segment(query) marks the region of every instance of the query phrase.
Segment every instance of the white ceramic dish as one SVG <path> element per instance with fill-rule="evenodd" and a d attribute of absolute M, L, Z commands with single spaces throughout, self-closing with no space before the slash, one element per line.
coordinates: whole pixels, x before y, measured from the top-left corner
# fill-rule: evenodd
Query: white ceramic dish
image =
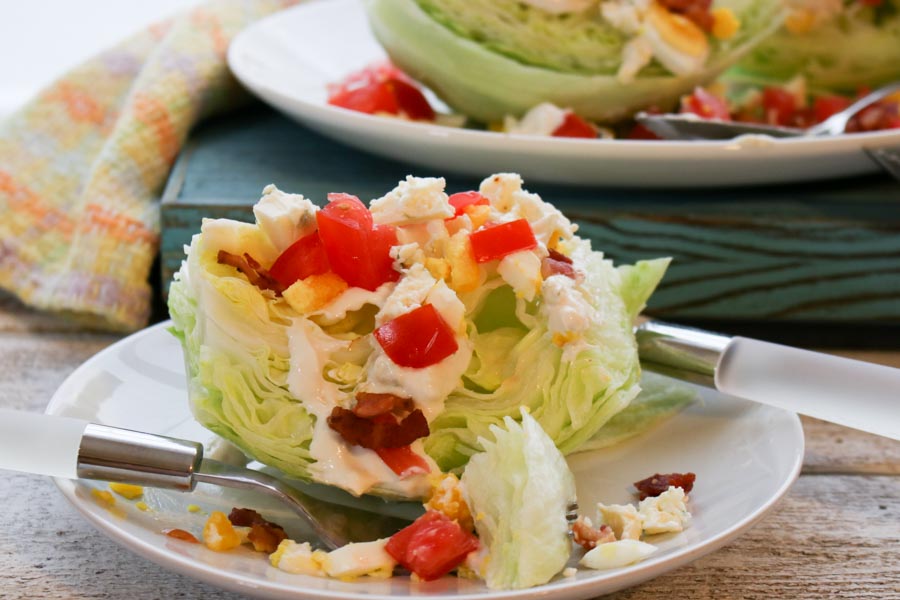
<path fill-rule="evenodd" d="M 367 115 L 327 105 L 326 86 L 385 55 L 370 32 L 359 0 L 311 1 L 263 19 L 238 35 L 229 48 L 228 63 L 238 79 L 259 97 L 297 121 L 325 135 L 368 152 L 416 164 L 419 174 L 450 171 L 482 177 L 494 172 L 511 171 L 521 173 L 526 179 L 569 184 L 638 187 L 697 187 L 775 183 L 833 178 L 879 171 L 877 166 L 862 150 L 900 144 L 900 130 L 810 139 L 775 139 L 759 136 L 724 142 L 678 142 L 568 139 L 517 135 L 444 127 Z"/>
<path fill-rule="evenodd" d="M 99 530 L 123 546 L 170 569 L 231 590 L 260 597 L 369 600 L 406 596 L 424 596 L 453 599 L 533 599 L 550 595 L 561 600 L 589 598 L 633 585 L 685 564 L 728 543 L 773 508 L 798 475 L 803 455 L 803 433 L 796 414 L 731 398 L 706 389 L 701 400 L 652 431 L 611 449 L 573 455 L 569 460 L 577 480 L 579 502 L 587 514 L 597 501 L 622 503 L 632 501 L 630 483 L 656 472 L 694 471 L 698 478 L 690 500 L 695 519 L 684 533 L 650 538 L 661 550 L 641 564 L 609 571 L 579 570 L 574 578 L 558 578 L 547 585 L 527 590 L 492 592 L 476 581 L 448 577 L 428 584 L 410 582 L 408 577 L 350 582 L 287 574 L 270 567 L 265 555 L 243 549 L 221 554 L 164 536 L 161 531 L 172 526 L 199 532 L 205 519 L 204 514 L 188 512 L 188 504 L 197 504 L 206 512 L 241 506 L 254 507 L 292 532 L 297 530 L 297 521 L 278 503 L 262 496 L 202 485 L 192 494 L 146 489 L 144 500 L 152 509 L 145 513 L 121 497 L 112 509 L 95 500 L 89 491 L 106 485 L 99 482 L 56 480 L 64 496 Z M 88 360 L 63 383 L 48 405 L 47 413 L 84 418 L 94 422 L 205 442 L 212 436 L 192 420 L 187 403 L 182 354 L 178 341 L 160 324 L 124 339 Z"/>

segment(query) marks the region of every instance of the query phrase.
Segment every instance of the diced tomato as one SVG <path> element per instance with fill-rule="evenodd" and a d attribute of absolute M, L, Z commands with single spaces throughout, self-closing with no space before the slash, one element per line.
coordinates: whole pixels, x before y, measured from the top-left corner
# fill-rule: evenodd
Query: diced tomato
<path fill-rule="evenodd" d="M 409 445 L 393 448 L 380 448 L 374 450 L 382 460 L 394 473 L 403 478 L 418 474 L 427 474 L 430 470 L 427 463 L 424 458 L 412 451 Z"/>
<path fill-rule="evenodd" d="M 435 113 L 419 88 L 405 74 L 387 61 L 371 65 L 357 72 L 352 73 L 342 82 L 329 86 L 329 104 L 369 114 L 384 113 L 396 115 L 402 113 L 413 120 L 434 120 Z"/>
<path fill-rule="evenodd" d="M 696 87 L 691 95 L 683 97 L 681 101 L 681 113 L 692 113 L 707 119 L 730 120 L 730 112 L 727 104 L 725 100 L 701 87 Z"/>
<path fill-rule="evenodd" d="M 557 137 L 590 138 L 597 138 L 597 132 L 596 128 L 573 112 L 569 111 L 566 115 L 563 123 L 552 132 L 552 136 Z"/>
<path fill-rule="evenodd" d="M 393 267 L 393 260 L 390 256 L 390 247 L 397 244 L 396 232 L 393 227 L 373 224 L 371 213 L 359 199 L 349 194 L 335 193 L 327 195 L 330 203 L 316 214 L 320 237 L 332 269 L 351 286 L 359 287 L 372 291 L 385 282 L 398 280 L 399 274 Z"/>
<path fill-rule="evenodd" d="M 773 125 L 790 126 L 792 125 L 794 114 L 797 109 L 795 96 L 784 88 L 768 87 L 763 90 L 762 102 L 766 118 L 766 122 Z"/>
<path fill-rule="evenodd" d="M 425 304 L 386 323 L 375 329 L 374 336 L 390 359 L 397 365 L 413 368 L 424 368 L 437 363 L 456 352 L 458 347 L 453 331 L 432 304 Z"/>
<path fill-rule="evenodd" d="M 298 240 L 283 252 L 276 260 L 269 272 L 276 280 L 286 288 L 291 286 L 295 282 L 310 276 L 328 272 L 330 268 L 326 252 L 318 233 L 314 232 Z"/>
<path fill-rule="evenodd" d="M 661 140 L 661 138 L 639 122 L 633 126 L 629 131 L 626 136 L 627 139 L 638 140 Z"/>
<path fill-rule="evenodd" d="M 847 108 L 850 104 L 851 100 L 841 96 L 832 95 L 816 97 L 813 103 L 813 112 L 816 123 L 820 123 L 835 114 Z"/>
<path fill-rule="evenodd" d="M 452 194 L 449 198 L 449 202 L 455 209 L 455 217 L 464 214 L 466 207 L 476 205 L 489 205 L 489 200 L 478 192 L 476 191 L 469 191 Z"/>
<path fill-rule="evenodd" d="M 397 115 L 400 110 L 394 90 L 389 82 L 374 82 L 361 87 L 344 89 L 330 96 L 328 100 L 329 104 L 355 111 L 369 114 L 384 113 Z"/>
<path fill-rule="evenodd" d="M 412 84 L 400 79 L 393 79 L 389 83 L 392 87 L 399 109 L 409 118 L 415 120 L 425 120 L 429 121 L 434 120 L 435 116 L 434 111 L 421 91 Z"/>
<path fill-rule="evenodd" d="M 460 565 L 469 553 L 478 549 L 479 543 L 477 538 L 441 512 L 430 510 L 410 525 L 396 533 L 387 542 L 385 550 L 402 566 L 426 581 L 438 579 Z"/>
<path fill-rule="evenodd" d="M 470 240 L 475 260 L 479 263 L 487 262 L 498 259 L 515 252 L 532 249 L 538 245 L 527 219 L 519 219 L 509 222 L 486 227 L 470 234 Z"/>
<path fill-rule="evenodd" d="M 889 102 L 879 102 L 864 109 L 859 112 L 850 119 L 846 128 L 846 132 L 851 133 L 873 131 L 900 128 L 900 107 L 898 104 Z"/>

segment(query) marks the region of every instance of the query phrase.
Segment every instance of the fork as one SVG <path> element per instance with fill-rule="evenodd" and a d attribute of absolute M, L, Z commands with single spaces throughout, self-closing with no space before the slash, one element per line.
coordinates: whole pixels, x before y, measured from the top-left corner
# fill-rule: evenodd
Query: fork
<path fill-rule="evenodd" d="M 91 479 L 134 484 L 186 492 L 193 491 L 198 482 L 233 488 L 257 490 L 280 500 L 289 507 L 308 525 L 327 549 L 335 549 L 352 542 L 369 541 L 389 536 L 409 524 L 408 520 L 318 500 L 275 477 L 260 471 L 234 466 L 203 457 L 203 446 L 196 442 L 91 423 L 80 419 L 0 409 L 0 469 L 71 479 Z"/>
<path fill-rule="evenodd" d="M 839 134 L 843 133 L 849 121 L 856 113 L 894 93 L 900 92 L 900 82 L 895 82 L 873 91 L 853 103 L 845 109 L 836 113 L 820 123 L 806 129 L 757 123 L 701 118 L 692 114 L 659 114 L 639 113 L 636 117 L 637 121 L 664 139 L 671 140 L 722 140 L 748 134 L 766 135 L 777 138 L 794 137 L 815 137 Z"/>

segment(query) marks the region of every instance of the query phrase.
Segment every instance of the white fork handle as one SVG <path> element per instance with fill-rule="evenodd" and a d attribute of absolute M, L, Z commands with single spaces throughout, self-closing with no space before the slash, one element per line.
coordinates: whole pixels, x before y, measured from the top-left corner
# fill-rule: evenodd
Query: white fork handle
<path fill-rule="evenodd" d="M 88 423 L 84 420 L 4 409 L 0 409 L 0 469 L 10 470 L 42 475 L 73 479 L 77 478 L 77 466 L 80 443 Z"/>

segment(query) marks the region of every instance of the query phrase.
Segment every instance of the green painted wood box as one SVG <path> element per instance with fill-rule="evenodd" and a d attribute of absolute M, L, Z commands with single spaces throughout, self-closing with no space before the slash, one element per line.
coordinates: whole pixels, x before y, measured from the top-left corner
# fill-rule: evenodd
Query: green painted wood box
<path fill-rule="evenodd" d="M 779 334 L 799 326 L 816 343 L 853 341 L 900 346 L 900 185 L 884 177 L 791 186 L 700 191 L 647 191 L 571 188 L 526 182 L 526 186 L 552 202 L 580 224 L 580 233 L 617 262 L 667 255 L 674 258 L 670 271 L 647 310 L 656 317 L 740 331 L 766 327 L 770 338 L 785 338 Z M 251 206 L 269 182 L 322 203 L 328 191 L 347 191 L 366 200 L 380 196 L 408 174 L 446 176 L 449 190 L 472 189 L 479 181 L 377 158 L 334 143 L 266 109 L 257 107 L 205 125 L 195 132 L 173 170 L 162 203 L 162 275 L 164 292 L 183 256 L 183 249 L 206 216 L 252 220 Z"/>

